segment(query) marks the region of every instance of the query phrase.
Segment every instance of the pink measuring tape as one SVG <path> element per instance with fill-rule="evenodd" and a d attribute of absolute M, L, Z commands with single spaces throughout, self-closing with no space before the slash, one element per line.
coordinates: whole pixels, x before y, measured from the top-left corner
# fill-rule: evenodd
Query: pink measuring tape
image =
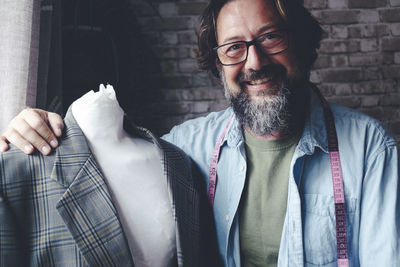
<path fill-rule="evenodd" d="M 338 142 L 334 120 L 333 114 L 328 103 L 316 87 L 313 88 L 321 100 L 324 112 L 325 122 L 327 133 L 329 158 L 333 184 L 333 188 L 335 209 L 336 233 L 337 255 L 337 267 L 349 267 L 347 242 L 346 221 L 346 208 L 344 192 L 343 178 L 340 160 Z M 217 167 L 221 148 L 223 140 L 234 116 L 232 114 L 223 132 L 217 141 L 210 163 L 209 175 L 208 198 L 211 205 L 213 206 L 217 180 Z"/>
<path fill-rule="evenodd" d="M 223 132 L 217 141 L 217 142 L 214 149 L 210 163 L 209 176 L 208 197 L 211 206 L 213 206 L 215 195 L 216 186 L 217 178 L 217 167 L 220 151 L 221 146 L 224 138 L 231 122 L 234 116 L 235 115 L 232 115 L 229 120 Z"/>

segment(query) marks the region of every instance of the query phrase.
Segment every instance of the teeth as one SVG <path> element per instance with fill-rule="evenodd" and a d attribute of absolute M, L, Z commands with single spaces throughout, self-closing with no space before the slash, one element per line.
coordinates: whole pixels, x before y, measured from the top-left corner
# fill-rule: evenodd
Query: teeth
<path fill-rule="evenodd" d="M 270 78 L 262 78 L 264 79 L 260 79 L 249 81 L 248 83 L 251 85 L 257 85 L 268 82 L 272 79 Z"/>

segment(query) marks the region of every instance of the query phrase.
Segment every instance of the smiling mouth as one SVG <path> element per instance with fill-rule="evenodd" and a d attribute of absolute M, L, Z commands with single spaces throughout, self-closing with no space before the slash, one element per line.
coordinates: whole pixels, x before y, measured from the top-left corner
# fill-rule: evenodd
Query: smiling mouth
<path fill-rule="evenodd" d="M 268 78 L 257 79 L 245 82 L 249 85 L 258 85 L 270 82 L 272 79 L 272 77 L 266 77 Z"/>

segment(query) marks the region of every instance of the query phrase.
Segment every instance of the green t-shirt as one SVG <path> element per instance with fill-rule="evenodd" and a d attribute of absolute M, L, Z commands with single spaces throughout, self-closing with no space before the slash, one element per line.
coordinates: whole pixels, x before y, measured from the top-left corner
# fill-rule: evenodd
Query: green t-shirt
<path fill-rule="evenodd" d="M 268 141 L 258 139 L 252 136 L 247 131 L 243 131 L 246 145 L 247 165 L 246 185 L 240 203 L 239 226 L 241 253 L 241 266 L 247 267 L 252 266 L 277 266 L 279 249 L 284 220 L 286 212 L 289 174 L 290 164 L 299 138 L 297 136 L 284 139 Z"/>

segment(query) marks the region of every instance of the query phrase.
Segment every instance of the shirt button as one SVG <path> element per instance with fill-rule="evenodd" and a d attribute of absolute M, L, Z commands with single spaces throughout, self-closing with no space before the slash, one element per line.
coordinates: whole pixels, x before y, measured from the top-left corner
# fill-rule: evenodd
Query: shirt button
<path fill-rule="evenodd" d="M 245 170 L 245 166 L 243 165 L 241 165 L 240 170 L 243 171 Z"/>
<path fill-rule="evenodd" d="M 229 221 L 229 215 L 226 215 L 225 217 L 226 221 Z"/>

